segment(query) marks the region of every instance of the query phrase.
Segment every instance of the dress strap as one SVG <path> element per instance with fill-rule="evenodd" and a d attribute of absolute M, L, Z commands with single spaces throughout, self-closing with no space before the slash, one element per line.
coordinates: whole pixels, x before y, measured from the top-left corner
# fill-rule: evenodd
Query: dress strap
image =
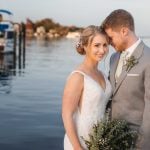
<path fill-rule="evenodd" d="M 71 72 L 67 79 L 68 80 L 72 74 L 77 73 L 79 73 L 83 75 L 84 78 L 86 74 L 83 72 L 79 70 L 75 70 Z"/>
<path fill-rule="evenodd" d="M 83 75 L 83 76 L 87 75 L 85 73 L 79 70 L 75 70 L 71 72 L 71 75 L 75 73 L 79 73 Z"/>

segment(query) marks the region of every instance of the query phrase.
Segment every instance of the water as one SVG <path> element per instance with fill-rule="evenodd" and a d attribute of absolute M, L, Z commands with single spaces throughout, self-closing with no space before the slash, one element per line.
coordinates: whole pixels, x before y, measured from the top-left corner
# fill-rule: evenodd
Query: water
<path fill-rule="evenodd" d="M 1 76 L 0 85 L 0 119 L 1 117 L 0 126 L 0 149 L 5 150 L 59 150 L 63 149 L 63 140 L 64 130 L 61 117 L 61 100 L 64 84 L 68 73 L 72 70 L 76 63 L 82 59 L 74 50 L 74 42 L 76 41 L 70 40 L 62 39 L 58 41 L 54 40 L 50 42 L 46 41 L 38 41 L 34 40 L 30 41 L 27 41 L 25 69 L 16 69 L 15 75 L 4 75 L 3 78 Z"/>
<path fill-rule="evenodd" d="M 60 40 L 47 41 L 37 40 L 27 41 L 26 54 L 25 68 L 19 69 L 18 68 L 9 74 L 4 74 L 0 79 L 0 150 L 63 150 L 63 142 L 64 130 L 61 117 L 61 101 L 63 90 L 64 85 L 67 77 L 70 72 L 82 61 L 83 57 L 79 55 L 75 52 L 75 40 L 60 39 Z M 111 49 L 110 53 L 104 63 L 103 62 L 100 66 L 104 72 L 108 73 L 109 58 L 113 50 Z M 143 39 L 149 46 L 150 44 L 150 39 Z"/>

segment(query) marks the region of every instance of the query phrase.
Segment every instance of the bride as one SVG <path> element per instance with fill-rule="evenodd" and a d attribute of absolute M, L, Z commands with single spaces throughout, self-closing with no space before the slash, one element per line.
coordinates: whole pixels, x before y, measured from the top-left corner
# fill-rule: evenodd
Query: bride
<path fill-rule="evenodd" d="M 64 150 L 88 150 L 82 138 L 88 139 L 88 135 L 94 123 L 96 123 L 103 118 L 105 112 L 106 106 L 111 94 L 111 87 L 110 83 L 105 75 L 102 71 L 98 70 L 98 64 L 104 57 L 108 53 L 108 48 L 109 40 L 105 32 L 99 27 L 91 25 L 84 29 L 81 34 L 79 42 L 76 49 L 80 54 L 85 55 L 84 61 L 69 75 L 64 91 L 62 107 L 62 116 L 64 125 L 66 132 L 64 139 Z"/>

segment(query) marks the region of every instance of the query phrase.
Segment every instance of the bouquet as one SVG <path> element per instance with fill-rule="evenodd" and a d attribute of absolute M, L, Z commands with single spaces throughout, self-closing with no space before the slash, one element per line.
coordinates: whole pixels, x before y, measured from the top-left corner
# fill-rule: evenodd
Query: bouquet
<path fill-rule="evenodd" d="M 91 133 L 89 133 L 89 139 L 87 140 L 82 137 L 89 150 L 125 150 L 134 149 L 136 140 L 137 138 L 137 132 L 130 129 L 129 126 L 126 121 L 122 120 L 110 120 L 110 118 L 108 117 L 104 117 L 106 118 L 96 124 L 94 124 Z"/>

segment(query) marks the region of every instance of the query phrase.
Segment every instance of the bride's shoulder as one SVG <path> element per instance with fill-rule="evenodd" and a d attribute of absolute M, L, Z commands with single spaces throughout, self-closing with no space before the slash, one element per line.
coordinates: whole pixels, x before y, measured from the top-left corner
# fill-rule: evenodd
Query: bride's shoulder
<path fill-rule="evenodd" d="M 66 83 L 65 87 L 69 87 L 66 89 L 70 89 L 68 90 L 74 89 L 79 90 L 83 88 L 84 82 L 84 76 L 76 71 L 75 70 L 71 72 L 68 77 L 66 81 Z"/>
<path fill-rule="evenodd" d="M 80 77 L 78 78 L 82 77 L 82 78 L 86 75 L 83 67 L 81 66 L 83 65 L 79 65 L 78 67 L 73 70 L 70 74 L 70 76 L 76 76 L 77 78 Z"/>
<path fill-rule="evenodd" d="M 80 70 L 73 70 L 69 75 L 67 80 L 71 81 L 69 80 L 73 81 L 74 80 L 77 82 L 82 82 L 84 79 L 84 72 L 83 72 Z"/>

